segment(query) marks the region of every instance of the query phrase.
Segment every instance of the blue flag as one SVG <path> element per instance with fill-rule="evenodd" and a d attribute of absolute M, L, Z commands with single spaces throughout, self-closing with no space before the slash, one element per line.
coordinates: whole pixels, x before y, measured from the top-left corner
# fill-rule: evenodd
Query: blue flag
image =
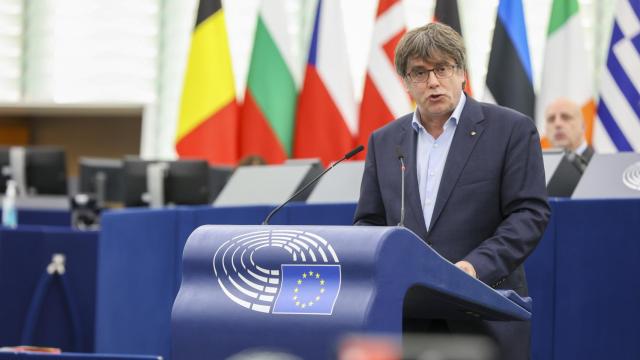
<path fill-rule="evenodd" d="M 340 265 L 323 265 L 283 264 L 281 267 L 281 286 L 273 310 L 273 314 L 298 314 L 331 315 L 337 297 L 340 289 L 341 279 L 341 272 Z"/>

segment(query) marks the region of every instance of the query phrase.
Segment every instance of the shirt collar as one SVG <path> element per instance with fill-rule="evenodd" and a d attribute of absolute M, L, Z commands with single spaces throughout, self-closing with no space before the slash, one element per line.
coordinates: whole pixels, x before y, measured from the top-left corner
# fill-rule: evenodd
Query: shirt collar
<path fill-rule="evenodd" d="M 462 92 L 458 103 L 456 107 L 447 121 L 445 122 L 444 127 L 445 129 L 450 126 L 456 126 L 459 122 L 460 117 L 465 104 L 466 104 L 466 96 L 464 92 Z M 423 126 L 420 121 L 420 117 L 418 108 L 417 107 L 413 114 L 412 121 L 412 125 L 413 129 L 418 133 L 420 129 L 424 130 Z"/>
<path fill-rule="evenodd" d="M 579 155 L 581 155 L 586 151 L 587 147 L 588 146 L 586 141 L 584 139 L 581 144 L 577 149 L 576 147 L 575 153 Z"/>

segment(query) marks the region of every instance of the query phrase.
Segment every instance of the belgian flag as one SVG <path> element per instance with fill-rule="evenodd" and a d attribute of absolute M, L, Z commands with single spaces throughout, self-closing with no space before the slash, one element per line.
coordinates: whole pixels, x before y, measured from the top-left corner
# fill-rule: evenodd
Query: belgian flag
<path fill-rule="evenodd" d="M 180 157 L 205 158 L 211 163 L 234 165 L 238 159 L 238 105 L 236 101 L 233 74 L 224 14 L 220 0 L 200 0 L 195 28 L 192 37 L 180 107 L 176 143 L 176 149 Z"/>

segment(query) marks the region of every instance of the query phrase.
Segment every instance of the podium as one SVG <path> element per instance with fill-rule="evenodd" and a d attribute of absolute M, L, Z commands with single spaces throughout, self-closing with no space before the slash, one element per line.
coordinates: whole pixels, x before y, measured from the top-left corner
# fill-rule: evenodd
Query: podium
<path fill-rule="evenodd" d="M 448 319 L 528 320 L 531 315 L 530 304 L 517 297 L 515 301 L 465 274 L 435 252 L 413 233 L 403 228 L 394 227 L 330 226 L 245 226 L 208 225 L 197 228 L 190 236 L 184 249 L 182 282 L 172 310 L 172 343 L 174 360 L 226 358 L 250 349 L 269 349 L 286 352 L 305 359 L 336 358 L 336 349 L 343 336 L 354 333 L 376 334 L 383 333 L 401 341 L 403 316 Z M 410 289 L 419 291 L 411 291 L 414 297 L 405 297 Z"/>

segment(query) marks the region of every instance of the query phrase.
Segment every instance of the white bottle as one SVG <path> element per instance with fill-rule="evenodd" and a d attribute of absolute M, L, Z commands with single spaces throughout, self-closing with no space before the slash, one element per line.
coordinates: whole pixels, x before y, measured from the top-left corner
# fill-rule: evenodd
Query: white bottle
<path fill-rule="evenodd" d="M 3 200 L 2 207 L 2 225 L 6 227 L 13 228 L 17 227 L 18 220 L 17 222 L 16 197 L 16 182 L 13 180 L 7 180 L 6 192 Z"/>

